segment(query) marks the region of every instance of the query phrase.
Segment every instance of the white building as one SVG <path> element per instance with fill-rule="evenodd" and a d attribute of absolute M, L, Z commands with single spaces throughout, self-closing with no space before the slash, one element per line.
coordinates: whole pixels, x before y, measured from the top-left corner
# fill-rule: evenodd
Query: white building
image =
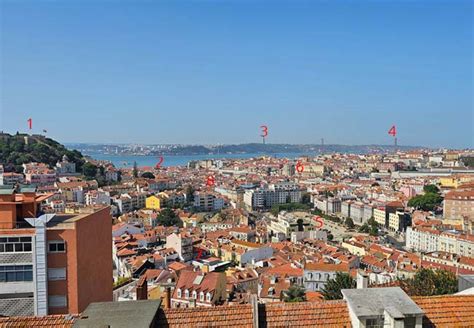
<path fill-rule="evenodd" d="M 223 208 L 225 203 L 223 198 L 218 197 L 215 195 L 211 193 L 195 192 L 194 195 L 194 207 L 199 210 L 204 211 L 215 211 L 219 210 Z"/>
<path fill-rule="evenodd" d="M 247 207 L 254 210 L 269 208 L 276 204 L 284 204 L 290 202 L 295 203 L 301 201 L 302 193 L 301 189 L 295 184 L 290 182 L 285 182 L 271 185 L 267 188 L 259 188 L 250 190 L 246 190 L 244 196 L 244 202 Z"/>

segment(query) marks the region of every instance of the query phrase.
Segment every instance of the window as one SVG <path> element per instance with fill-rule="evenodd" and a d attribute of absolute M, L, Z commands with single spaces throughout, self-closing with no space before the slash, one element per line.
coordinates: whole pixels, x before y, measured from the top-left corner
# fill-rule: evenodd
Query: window
<path fill-rule="evenodd" d="M 409 317 L 404 319 L 404 327 L 407 328 L 415 328 L 416 326 L 416 317 Z"/>
<path fill-rule="evenodd" d="M 0 266 L 0 282 L 12 282 L 29 281 L 33 281 L 32 265 L 8 265 L 6 266 Z"/>
<path fill-rule="evenodd" d="M 195 291 L 193 291 L 192 296 L 193 299 L 197 299 L 197 292 Z"/>
<path fill-rule="evenodd" d="M 211 294 L 209 293 L 207 293 L 206 298 L 207 302 L 211 302 Z"/>
<path fill-rule="evenodd" d="M 0 253 L 9 252 L 31 252 L 32 250 L 32 237 L 30 236 L 28 237 L 1 237 L 0 240 Z"/>
<path fill-rule="evenodd" d="M 60 253 L 65 252 L 65 245 L 64 241 L 49 241 L 48 244 L 48 249 L 50 253 Z"/>
<path fill-rule="evenodd" d="M 382 317 L 378 317 L 380 318 L 368 319 L 366 321 L 366 328 L 383 328 L 384 326 L 384 318 Z"/>
<path fill-rule="evenodd" d="M 65 280 L 66 278 L 66 268 L 48 268 L 48 280 L 52 281 L 57 280 Z"/>
<path fill-rule="evenodd" d="M 181 298 L 182 297 L 182 293 L 180 288 L 179 290 L 178 288 L 177 293 L 178 298 Z"/>
<path fill-rule="evenodd" d="M 52 295 L 48 297 L 49 308 L 59 308 L 66 307 L 67 305 L 67 299 L 65 295 Z"/>
<path fill-rule="evenodd" d="M 185 298 L 189 298 L 189 290 L 186 289 L 185 292 Z"/>
<path fill-rule="evenodd" d="M 200 292 L 200 301 L 204 301 L 204 293 L 202 292 Z"/>

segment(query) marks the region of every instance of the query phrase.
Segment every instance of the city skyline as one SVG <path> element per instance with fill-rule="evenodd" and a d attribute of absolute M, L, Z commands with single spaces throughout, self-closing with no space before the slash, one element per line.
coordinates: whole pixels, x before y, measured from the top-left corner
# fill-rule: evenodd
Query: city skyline
<path fill-rule="evenodd" d="M 343 1 L 306 3 L 276 2 L 270 5 L 260 2 L 230 2 L 122 3 L 114 5 L 101 2 L 20 2 L 5 2 L 0 3 L 2 27 L 0 130 L 11 133 L 18 131 L 40 133 L 45 129 L 51 137 L 62 142 L 170 144 L 238 144 L 261 141 L 260 126 L 264 124 L 269 126 L 268 143 L 319 144 L 322 137 L 329 144 L 360 145 L 375 144 L 392 145 L 394 140 L 387 132 L 392 125 L 397 125 L 399 144 L 432 147 L 472 148 L 474 143 L 472 84 L 472 3 L 468 1 L 442 2 L 363 2 L 356 5 Z M 33 118 L 33 130 L 28 130 L 28 118 Z"/>

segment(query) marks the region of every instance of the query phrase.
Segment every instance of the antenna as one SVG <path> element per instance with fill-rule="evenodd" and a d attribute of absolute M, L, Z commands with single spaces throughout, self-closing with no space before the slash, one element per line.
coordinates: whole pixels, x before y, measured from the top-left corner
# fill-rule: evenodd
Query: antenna
<path fill-rule="evenodd" d="M 389 129 L 388 134 L 392 136 L 394 139 L 394 152 L 398 151 L 397 150 L 397 130 L 396 125 L 391 125 L 393 126 Z"/>
<path fill-rule="evenodd" d="M 262 132 L 261 136 L 263 140 L 263 144 L 265 144 L 265 137 L 269 136 L 268 135 L 268 127 L 265 125 L 261 125 L 260 127 L 262 131 L 260 132 Z"/>
<path fill-rule="evenodd" d="M 324 151 L 324 138 L 321 138 L 321 153 L 325 152 Z"/>

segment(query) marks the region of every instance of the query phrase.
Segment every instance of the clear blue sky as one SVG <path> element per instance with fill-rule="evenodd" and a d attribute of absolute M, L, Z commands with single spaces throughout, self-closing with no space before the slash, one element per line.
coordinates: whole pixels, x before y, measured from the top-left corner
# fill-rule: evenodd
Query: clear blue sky
<path fill-rule="evenodd" d="M 35 133 L 47 128 L 49 136 L 65 142 L 217 143 L 260 142 L 259 125 L 266 124 L 270 127 L 268 143 L 319 143 L 322 136 L 329 143 L 352 144 L 393 143 L 387 131 L 392 124 L 397 124 L 400 144 L 455 147 L 474 147 L 473 82 L 473 1 L 287 1 L 283 2 L 263 1 L 18 1 L 0 0 L 1 18 L 1 106 L 0 129 L 10 132 L 27 131 L 27 119 L 32 116 Z"/>

